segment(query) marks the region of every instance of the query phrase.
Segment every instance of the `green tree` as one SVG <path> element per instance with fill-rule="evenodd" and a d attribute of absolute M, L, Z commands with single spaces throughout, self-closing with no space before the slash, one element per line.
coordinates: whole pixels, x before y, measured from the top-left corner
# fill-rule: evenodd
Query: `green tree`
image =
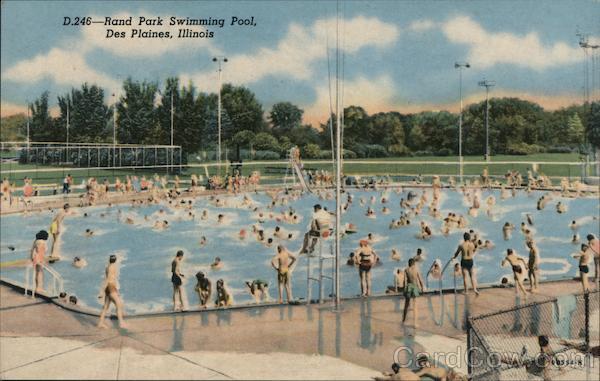
<path fill-rule="evenodd" d="M 590 106 L 590 117 L 587 126 L 587 137 L 590 144 L 598 150 L 600 150 L 600 102 L 593 102 Z M 600 159 L 598 157 L 596 160 Z"/>
<path fill-rule="evenodd" d="M 581 120 L 578 114 L 574 113 L 567 121 L 567 133 L 566 137 L 567 141 L 573 145 L 579 145 L 583 143 L 585 131 Z"/>
<path fill-rule="evenodd" d="M 247 88 L 239 86 L 234 86 L 230 84 L 225 84 L 222 88 L 221 94 L 223 110 L 229 122 L 222 125 L 222 139 L 225 141 L 230 140 L 238 131 L 247 130 L 257 133 L 265 130 L 265 123 L 263 119 L 263 109 L 261 104 L 256 98 L 255 94 Z"/>
<path fill-rule="evenodd" d="M 138 82 L 128 78 L 123 82 L 124 95 L 120 97 L 119 103 L 117 105 L 117 137 L 118 143 L 133 144 L 139 144 L 145 142 L 147 137 L 155 130 L 158 122 L 154 105 L 158 84 L 151 82 Z"/>
<path fill-rule="evenodd" d="M 269 133 L 265 132 L 261 132 L 255 135 L 252 141 L 253 149 L 258 150 L 267 150 L 276 152 L 280 151 L 277 139 Z"/>
<path fill-rule="evenodd" d="M 301 151 L 302 156 L 307 158 L 310 159 L 314 158 L 318 158 L 320 154 L 320 147 L 316 144 L 309 143 L 304 146 Z"/>
<path fill-rule="evenodd" d="M 66 132 L 64 128 L 60 131 L 56 128 L 56 124 L 49 114 L 49 92 L 45 90 L 30 106 L 31 115 L 30 128 L 30 141 L 65 141 Z"/>
<path fill-rule="evenodd" d="M 156 130 L 150 137 L 154 144 L 170 144 L 171 126 L 171 106 L 173 106 L 173 123 L 174 137 L 175 135 L 176 127 L 178 128 L 182 126 L 181 97 L 178 78 L 171 77 L 166 79 L 165 86 L 161 93 L 161 102 L 156 109 L 156 114 L 158 122 Z"/>
<path fill-rule="evenodd" d="M 58 96 L 58 103 L 60 111 L 60 115 L 56 122 L 61 128 L 66 128 L 67 120 L 67 108 L 69 112 L 69 142 L 100 142 L 104 141 L 108 138 L 106 129 L 107 125 L 111 119 L 111 114 L 109 108 L 104 102 L 104 90 L 96 85 L 89 85 L 85 82 L 80 89 L 71 89 L 71 92 L 63 96 Z"/>
<path fill-rule="evenodd" d="M 250 148 L 254 140 L 255 136 L 254 132 L 246 130 L 245 130 L 237 132 L 232 138 L 230 142 L 234 145 L 238 145 L 241 147 L 246 147 Z"/>
<path fill-rule="evenodd" d="M 289 102 L 281 102 L 273 105 L 269 117 L 273 131 L 278 136 L 282 136 L 289 133 L 292 129 L 301 125 L 302 120 L 303 110 Z"/>
<path fill-rule="evenodd" d="M 26 141 L 26 116 L 23 112 L 18 114 L 12 115 L 0 118 L 0 141 Z"/>

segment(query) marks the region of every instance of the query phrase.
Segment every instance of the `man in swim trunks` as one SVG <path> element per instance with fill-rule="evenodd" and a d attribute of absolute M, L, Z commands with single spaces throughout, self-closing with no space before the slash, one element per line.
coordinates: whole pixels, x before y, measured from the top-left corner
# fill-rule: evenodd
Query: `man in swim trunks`
<path fill-rule="evenodd" d="M 594 279 L 597 283 L 600 279 L 600 240 L 592 234 L 588 234 L 587 237 L 589 250 L 592 252 L 594 258 L 595 274 Z"/>
<path fill-rule="evenodd" d="M 469 276 L 471 283 L 473 289 L 476 295 L 479 295 L 476 285 L 476 280 L 474 276 L 473 266 L 474 264 L 473 260 L 476 250 L 474 243 L 471 241 L 471 237 L 469 233 L 465 232 L 463 236 L 463 241 L 458 247 L 453 257 L 454 260 L 460 253 L 461 259 L 460 263 L 462 271 L 465 295 L 469 290 L 467 283 L 467 275 Z"/>
<path fill-rule="evenodd" d="M 592 254 L 592 250 L 590 250 L 588 245 L 582 243 L 580 252 L 573 255 L 573 258 L 579 259 L 579 269 L 581 281 L 584 293 L 590 291 L 588 279 L 589 275 L 589 264 L 593 261 Z"/>
<path fill-rule="evenodd" d="M 184 303 L 183 304 L 182 285 L 182 279 L 184 276 L 180 271 L 180 266 L 183 259 L 184 254 L 182 250 L 178 250 L 176 255 L 172 262 L 171 266 L 171 270 L 172 274 L 171 279 L 173 286 L 173 310 L 176 311 L 178 310 L 183 311 Z"/>
<path fill-rule="evenodd" d="M 62 223 L 65 217 L 69 210 L 69 204 L 64 204 L 63 208 L 58 211 L 51 224 L 50 229 L 50 233 L 53 238 L 53 242 L 51 248 L 50 257 L 56 257 L 56 251 L 57 243 L 60 233 L 62 229 Z"/>
<path fill-rule="evenodd" d="M 402 323 L 405 322 L 410 304 L 411 299 L 415 299 L 413 306 L 415 326 L 418 319 L 417 318 L 416 298 L 424 289 L 423 280 L 413 258 L 408 260 L 408 267 L 405 271 L 404 284 L 404 290 L 405 304 L 403 314 L 403 318 Z"/>
<path fill-rule="evenodd" d="M 106 268 L 105 273 L 105 280 L 103 284 L 100 297 L 104 298 L 104 304 L 99 318 L 98 327 L 107 328 L 104 322 L 105 315 L 110 307 L 111 302 L 115 305 L 120 328 L 127 328 L 123 318 L 123 304 L 118 291 L 119 287 L 118 276 L 118 271 L 116 262 L 118 258 L 114 255 L 109 256 L 109 263 Z"/>
<path fill-rule="evenodd" d="M 272 267 L 277 271 L 279 298 L 279 303 L 283 304 L 283 288 L 285 287 L 288 304 L 293 299 L 292 295 L 290 279 L 290 269 L 296 261 L 296 257 L 289 252 L 283 245 L 277 245 L 277 254 L 272 258 L 271 263 Z"/>
<path fill-rule="evenodd" d="M 359 270 L 359 274 L 361 285 L 361 297 L 365 297 L 370 295 L 371 285 L 371 275 L 370 271 L 372 266 L 376 263 L 376 255 L 373 250 L 368 244 L 368 240 L 361 240 L 359 244 L 359 249 L 355 253 L 354 258 L 355 262 L 358 266 Z"/>
<path fill-rule="evenodd" d="M 533 240 L 526 243 L 528 250 L 529 248 L 528 271 L 528 276 L 530 284 L 530 292 L 534 292 L 538 289 L 539 273 L 539 263 L 540 261 L 539 250 Z"/>
<path fill-rule="evenodd" d="M 256 279 L 251 282 L 244 282 L 249 288 L 251 295 L 255 298 L 256 303 L 260 303 L 262 301 L 266 301 L 268 297 L 268 283 L 260 279 Z"/>
<path fill-rule="evenodd" d="M 39 293 L 39 292 L 43 290 L 43 268 L 47 246 L 48 233 L 43 230 L 36 234 L 35 240 L 33 244 L 30 255 L 31 262 L 35 273 L 35 292 Z"/>
<path fill-rule="evenodd" d="M 200 307 L 205 308 L 207 307 L 208 299 L 209 301 L 212 291 L 212 285 L 210 281 L 203 272 L 198 272 L 196 275 L 197 283 L 194 290 L 198 293 L 200 303 Z"/>
<path fill-rule="evenodd" d="M 501 262 L 504 267 L 507 263 L 511 265 L 514 277 L 515 285 L 515 291 L 518 296 L 520 289 L 526 299 L 527 293 L 523 284 L 524 279 L 525 275 L 525 271 L 527 268 L 527 264 L 524 259 L 516 254 L 513 249 L 508 248 L 505 259 Z"/>

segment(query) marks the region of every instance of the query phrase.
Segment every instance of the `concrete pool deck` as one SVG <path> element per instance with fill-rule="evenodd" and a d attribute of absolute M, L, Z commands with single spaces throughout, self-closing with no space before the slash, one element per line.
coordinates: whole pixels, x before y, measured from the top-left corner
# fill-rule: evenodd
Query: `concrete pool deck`
<path fill-rule="evenodd" d="M 513 288 L 503 289 L 494 288 L 482 290 L 480 296 L 449 293 L 443 296 L 446 313 L 439 326 L 430 311 L 440 312 L 440 295 L 418 297 L 418 326 L 414 327 L 411 310 L 406 326 L 401 324 L 404 300 L 398 296 L 343 301 L 343 311 L 335 314 L 329 304 L 267 307 L 263 308 L 213 311 L 126 319 L 129 326 L 128 330 L 96 328 L 97 318 L 70 312 L 42 299 L 27 297 L 9 287 L 0 286 L 0 379 L 46 378 L 53 379 L 342 379 L 368 379 L 389 368 L 399 347 L 410 347 L 414 352 L 427 351 L 454 350 L 458 347 L 466 348 L 465 318 L 469 315 L 477 315 L 513 307 L 517 302 Z M 582 287 L 575 280 L 541 284 L 539 293 L 530 295 L 527 302 L 548 300 L 563 295 L 579 293 Z"/>

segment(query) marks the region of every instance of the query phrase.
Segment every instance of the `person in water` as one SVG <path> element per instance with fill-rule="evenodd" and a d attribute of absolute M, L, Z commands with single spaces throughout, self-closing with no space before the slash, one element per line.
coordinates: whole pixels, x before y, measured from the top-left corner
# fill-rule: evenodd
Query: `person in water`
<path fill-rule="evenodd" d="M 197 272 L 196 275 L 197 283 L 195 287 L 195 291 L 197 292 L 199 298 L 200 308 L 206 308 L 207 304 L 210 299 L 212 291 L 212 285 L 210 281 L 203 272 Z"/>
<path fill-rule="evenodd" d="M 260 279 L 256 279 L 251 282 L 244 282 L 249 289 L 250 293 L 254 298 L 257 304 L 263 301 L 268 300 L 268 283 Z"/>
<path fill-rule="evenodd" d="M 296 261 L 296 257 L 289 252 L 283 245 L 277 245 L 277 254 L 272 258 L 271 263 L 272 267 L 277 271 L 279 298 L 278 300 L 281 305 L 283 302 L 283 289 L 285 288 L 288 303 L 293 301 L 290 278 L 290 269 Z"/>
<path fill-rule="evenodd" d="M 183 311 L 184 306 L 182 290 L 183 278 L 184 276 L 181 272 L 181 263 L 184 256 L 184 252 L 180 249 L 176 254 L 176 255 L 171 264 L 171 281 L 173 285 L 173 312 L 178 310 Z"/>
<path fill-rule="evenodd" d="M 474 274 L 474 261 L 473 259 L 475 255 L 476 251 L 475 244 L 471 241 L 471 237 L 469 233 L 465 232 L 463 235 L 463 241 L 458 247 L 454 254 L 453 259 L 455 259 L 460 253 L 461 257 L 460 265 L 462 272 L 464 288 L 465 293 L 469 293 L 469 289 L 467 283 L 467 274 L 470 279 L 472 287 L 476 295 L 479 295 L 476 285 L 476 280 Z"/>
<path fill-rule="evenodd" d="M 213 262 L 210 266 L 211 266 L 211 269 L 215 270 L 219 270 L 223 267 L 223 263 L 220 257 L 215 257 L 215 258 Z"/>
<path fill-rule="evenodd" d="M 416 299 L 424 289 L 423 280 L 413 257 L 408 262 L 408 268 L 405 269 L 404 284 L 404 293 L 405 301 L 402 324 L 405 322 L 411 302 L 411 300 L 414 300 L 413 305 L 413 313 L 415 324 L 416 326 L 417 315 Z"/>
<path fill-rule="evenodd" d="M 74 258 L 72 264 L 75 268 L 79 268 L 80 269 L 86 266 L 87 264 L 86 260 L 77 256 L 75 257 Z"/>
<path fill-rule="evenodd" d="M 115 306 L 120 328 L 127 328 L 127 327 L 124 321 L 123 314 L 124 307 L 119 292 L 118 272 L 117 263 L 117 259 L 116 255 L 110 255 L 108 264 L 105 270 L 105 280 L 102 286 L 102 289 L 100 297 L 104 299 L 103 308 L 99 318 L 98 327 L 105 328 L 107 327 L 104 322 L 105 316 L 112 302 Z"/>
<path fill-rule="evenodd" d="M 363 297 L 370 296 L 371 290 L 371 269 L 375 264 L 377 260 L 376 255 L 372 248 L 368 244 L 368 240 L 361 240 L 359 244 L 360 245 L 358 249 L 355 253 L 354 259 L 356 264 L 358 265 L 360 282 L 361 282 L 361 296 Z"/>
<path fill-rule="evenodd" d="M 34 242 L 31 250 L 30 257 L 32 265 L 34 270 L 35 276 L 35 292 L 38 293 L 43 290 L 43 269 L 47 247 L 47 242 L 49 235 L 45 230 L 41 230 L 36 234 Z"/>

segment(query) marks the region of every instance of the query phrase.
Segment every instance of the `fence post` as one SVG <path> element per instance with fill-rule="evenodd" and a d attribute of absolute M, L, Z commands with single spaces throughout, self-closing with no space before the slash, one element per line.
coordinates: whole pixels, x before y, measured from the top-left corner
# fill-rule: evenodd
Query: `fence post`
<path fill-rule="evenodd" d="M 472 350 L 472 325 L 471 318 L 467 316 L 467 373 L 468 371 L 467 376 L 468 380 L 472 380 L 473 371 L 472 367 L 473 361 L 471 348 Z"/>
<path fill-rule="evenodd" d="M 586 349 L 589 349 L 590 341 L 590 332 L 589 334 L 590 328 L 590 321 L 589 296 L 589 292 L 585 292 L 584 294 L 584 298 L 585 320 L 585 326 L 584 330 L 585 334 L 585 341 Z"/>

